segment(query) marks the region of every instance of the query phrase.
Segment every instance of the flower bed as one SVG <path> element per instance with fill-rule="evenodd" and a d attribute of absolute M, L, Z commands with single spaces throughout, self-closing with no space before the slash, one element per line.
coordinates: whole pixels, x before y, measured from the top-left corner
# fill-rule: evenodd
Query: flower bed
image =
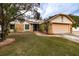
<path fill-rule="evenodd" d="M 16 40 L 13 38 L 7 38 L 7 39 L 1 42 L 0 43 L 0 47 L 2 47 L 10 44 L 14 42 Z"/>

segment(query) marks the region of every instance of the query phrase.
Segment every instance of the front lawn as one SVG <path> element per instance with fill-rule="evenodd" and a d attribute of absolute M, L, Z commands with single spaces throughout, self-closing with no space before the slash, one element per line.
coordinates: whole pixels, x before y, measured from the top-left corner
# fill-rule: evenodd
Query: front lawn
<path fill-rule="evenodd" d="M 51 55 L 55 56 L 55 55 L 59 56 L 59 55 L 63 56 L 61 55 L 79 55 L 79 44 L 69 41 L 63 38 L 53 37 L 48 37 L 36 36 L 35 34 L 28 32 L 24 33 L 14 34 L 11 34 L 9 37 L 13 38 L 12 37 L 16 39 L 16 40 L 13 44 L 0 48 L 0 55 L 6 55 L 4 56 L 9 55 L 16 55 L 14 56 L 19 55 L 27 55 L 31 56 L 32 55 L 36 55 L 41 56 L 39 55 L 44 56 L 45 55 L 46 56 Z"/>

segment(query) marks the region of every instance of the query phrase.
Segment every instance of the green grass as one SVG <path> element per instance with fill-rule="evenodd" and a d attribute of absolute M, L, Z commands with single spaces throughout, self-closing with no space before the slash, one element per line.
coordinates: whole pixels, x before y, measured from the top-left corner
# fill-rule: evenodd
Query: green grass
<path fill-rule="evenodd" d="M 52 56 L 56 56 L 54 55 L 58 56 L 62 55 L 60 56 L 65 55 L 79 55 L 79 44 L 69 41 L 63 38 L 53 37 L 48 37 L 36 36 L 35 34 L 28 32 L 24 33 L 23 35 L 23 33 L 19 35 L 19 34 L 12 35 L 8 36 L 11 37 L 12 39 L 12 37 L 16 39 L 16 40 L 13 44 L 0 48 L 0 55 L 7 56 L 7 55 L 14 56 L 12 55 L 18 56 L 16 55 L 21 56 L 19 55 L 27 56 L 25 55 L 30 56 L 34 56 L 32 55 L 37 56 L 37 55 L 40 56 L 50 56 L 48 55 Z"/>

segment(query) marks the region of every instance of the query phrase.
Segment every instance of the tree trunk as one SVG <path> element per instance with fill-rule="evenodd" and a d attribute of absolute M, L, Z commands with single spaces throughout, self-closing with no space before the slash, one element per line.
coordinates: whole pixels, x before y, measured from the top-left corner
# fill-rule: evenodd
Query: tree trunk
<path fill-rule="evenodd" d="M 1 11 L 0 16 L 1 14 L 1 21 L 2 19 L 1 24 L 1 40 L 0 41 L 2 41 L 6 39 L 6 38 L 5 34 L 6 36 L 5 31 L 5 19 L 4 15 L 5 17 L 4 12 L 3 4 L 0 5 Z"/>
<path fill-rule="evenodd" d="M 1 40 L 0 41 L 2 41 L 6 39 L 4 27 L 4 23 L 2 23 L 1 26 L 2 31 L 1 32 Z"/>

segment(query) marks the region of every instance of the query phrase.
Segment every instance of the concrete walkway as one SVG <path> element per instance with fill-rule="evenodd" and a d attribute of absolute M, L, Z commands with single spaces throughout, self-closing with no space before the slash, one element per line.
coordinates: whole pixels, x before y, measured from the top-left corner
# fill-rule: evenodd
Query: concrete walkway
<path fill-rule="evenodd" d="M 53 37 L 62 37 L 67 39 L 71 41 L 79 43 L 79 36 L 77 35 L 72 34 L 68 34 L 56 35 L 50 35 L 39 32 L 33 32 L 37 35 L 40 36 Z"/>
<path fill-rule="evenodd" d="M 52 37 L 62 37 L 59 35 L 49 35 L 44 33 L 38 32 L 34 32 L 36 35 L 41 36 Z"/>

